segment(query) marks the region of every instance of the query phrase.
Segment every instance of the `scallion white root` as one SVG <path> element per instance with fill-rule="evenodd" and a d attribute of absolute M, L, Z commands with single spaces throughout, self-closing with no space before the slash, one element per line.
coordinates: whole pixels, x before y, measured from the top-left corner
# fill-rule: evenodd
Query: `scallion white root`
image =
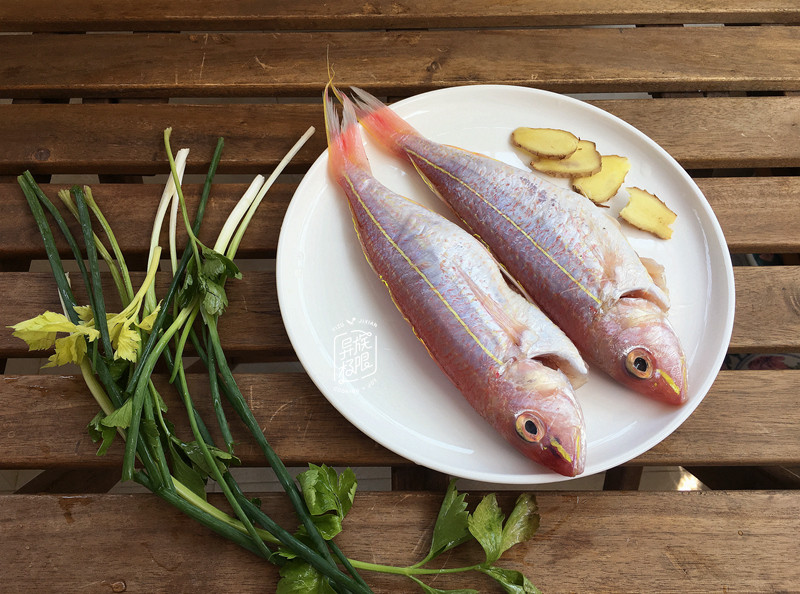
<path fill-rule="evenodd" d="M 151 266 L 155 249 L 158 245 L 164 220 L 168 206 L 172 203 L 174 213 L 177 207 L 178 200 L 174 177 L 171 173 L 168 177 L 155 218 L 152 230 L 147 265 L 148 270 Z M 175 161 L 179 179 L 182 180 L 189 152 L 189 148 L 183 148 L 178 151 Z M 148 291 L 145 310 L 147 314 L 154 309 L 156 305 L 155 295 L 154 291 Z M 170 239 L 172 245 L 173 240 L 171 232 Z M 173 271 L 176 265 L 173 262 Z"/>
<path fill-rule="evenodd" d="M 255 177 L 246 191 L 231 212 L 223 226 L 213 247 L 214 251 L 224 254 L 232 236 L 242 218 L 248 211 L 251 204 L 260 192 L 266 179 L 260 174 Z"/>
<path fill-rule="evenodd" d="M 314 133 L 316 129 L 311 125 L 307 130 L 295 144 L 287 153 L 264 184 L 258 194 L 252 202 L 242 222 L 230 243 L 226 248 L 225 254 L 228 258 L 233 259 L 245 232 L 261 201 L 275 181 L 292 159 Z"/>

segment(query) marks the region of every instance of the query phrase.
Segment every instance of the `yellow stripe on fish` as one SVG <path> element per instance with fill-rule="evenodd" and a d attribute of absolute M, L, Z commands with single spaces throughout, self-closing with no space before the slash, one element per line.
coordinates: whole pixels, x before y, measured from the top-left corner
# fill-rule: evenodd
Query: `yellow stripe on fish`
<path fill-rule="evenodd" d="M 521 227 L 511 218 L 488 200 L 480 193 L 463 180 L 437 165 L 411 149 L 407 148 L 405 150 L 411 155 L 423 161 L 435 169 L 446 175 L 463 186 L 485 203 L 507 221 L 552 263 L 561 271 L 578 287 L 599 305 L 602 305 L 602 301 L 590 291 L 566 269 L 545 249 L 538 243 Z"/>
<path fill-rule="evenodd" d="M 351 190 L 357 198 L 360 205 L 373 223 L 386 239 L 408 264 L 425 282 L 464 329 L 467 333 L 484 352 L 496 363 L 501 366 L 505 363 L 497 358 L 479 339 L 471 330 L 466 323 L 424 273 L 408 256 L 396 242 L 391 237 L 377 220 L 371 211 L 364 202 L 360 194 L 356 189 L 349 176 L 345 174 L 344 177 L 348 184 Z"/>

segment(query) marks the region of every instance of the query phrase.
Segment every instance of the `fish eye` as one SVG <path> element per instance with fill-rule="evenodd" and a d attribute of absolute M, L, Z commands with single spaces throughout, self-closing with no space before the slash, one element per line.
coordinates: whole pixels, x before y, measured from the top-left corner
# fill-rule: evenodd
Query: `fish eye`
<path fill-rule="evenodd" d="M 532 443 L 539 442 L 544 436 L 544 426 L 542 421 L 535 415 L 529 412 L 523 412 L 516 417 L 516 431 L 521 438 L 527 442 Z"/>
<path fill-rule="evenodd" d="M 654 372 L 654 367 L 651 353 L 644 348 L 638 347 L 633 349 L 627 354 L 625 362 L 626 370 L 634 377 L 641 379 L 648 379 L 652 377 Z"/>

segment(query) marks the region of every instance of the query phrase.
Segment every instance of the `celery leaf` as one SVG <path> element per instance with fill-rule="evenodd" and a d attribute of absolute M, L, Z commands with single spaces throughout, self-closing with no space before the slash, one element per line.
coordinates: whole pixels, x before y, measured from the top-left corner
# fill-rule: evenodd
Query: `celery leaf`
<path fill-rule="evenodd" d="M 486 565 L 490 565 L 496 562 L 502 553 L 502 524 L 504 517 L 497 503 L 495 494 L 493 493 L 484 497 L 468 519 L 468 526 L 469 530 L 483 548 L 486 556 Z"/>
<path fill-rule="evenodd" d="M 281 566 L 279 573 L 281 577 L 276 590 L 276 594 L 334 594 L 336 592 L 322 575 L 305 561 L 295 560 L 287 562 Z"/>
<path fill-rule="evenodd" d="M 527 577 L 519 571 L 499 568 L 497 567 L 491 567 L 478 570 L 496 580 L 503 588 L 506 593 L 511 594 L 541 594 L 541 591 L 529 581 Z"/>
<path fill-rule="evenodd" d="M 459 494 L 455 486 L 457 480 L 453 479 L 450 483 L 441 505 L 433 531 L 433 535 L 428 560 L 432 559 L 440 554 L 457 546 L 470 539 L 470 533 L 468 527 L 468 519 L 469 515 L 466 509 L 465 494 Z"/>

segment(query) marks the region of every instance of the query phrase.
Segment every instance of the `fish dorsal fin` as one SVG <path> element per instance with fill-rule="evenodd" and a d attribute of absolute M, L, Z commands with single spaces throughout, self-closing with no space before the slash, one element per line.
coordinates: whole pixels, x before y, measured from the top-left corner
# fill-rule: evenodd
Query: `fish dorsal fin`
<path fill-rule="evenodd" d="M 666 282 L 665 267 L 653 259 L 645 257 L 640 257 L 641 262 L 656 285 L 660 289 L 667 295 L 669 294 Z"/>
<path fill-rule="evenodd" d="M 529 328 L 517 320 L 506 312 L 500 304 L 480 287 L 463 269 L 457 267 L 458 272 L 478 300 L 490 316 L 512 340 L 518 346 L 522 345 L 523 341 L 523 333 Z"/>

